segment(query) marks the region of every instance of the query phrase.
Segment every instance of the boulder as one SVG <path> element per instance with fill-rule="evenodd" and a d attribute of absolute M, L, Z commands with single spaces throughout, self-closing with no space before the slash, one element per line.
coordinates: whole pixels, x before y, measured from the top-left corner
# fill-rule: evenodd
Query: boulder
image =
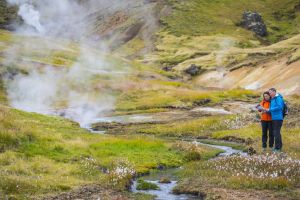
<path fill-rule="evenodd" d="M 167 184 L 172 182 L 171 181 L 168 177 L 163 177 L 159 180 L 159 183 Z"/>
<path fill-rule="evenodd" d="M 184 72 L 192 76 L 196 76 L 196 75 L 200 74 L 201 70 L 201 67 L 194 64 L 190 65 L 186 70 L 185 68 Z"/>
<path fill-rule="evenodd" d="M 241 26 L 247 29 L 252 31 L 257 35 L 261 37 L 267 36 L 267 28 L 263 20 L 262 16 L 259 13 L 255 12 L 247 11 L 243 13 L 243 17 L 242 19 Z"/>
<path fill-rule="evenodd" d="M 164 66 L 162 69 L 162 70 L 167 71 L 172 71 L 172 70 L 174 66 Z"/>

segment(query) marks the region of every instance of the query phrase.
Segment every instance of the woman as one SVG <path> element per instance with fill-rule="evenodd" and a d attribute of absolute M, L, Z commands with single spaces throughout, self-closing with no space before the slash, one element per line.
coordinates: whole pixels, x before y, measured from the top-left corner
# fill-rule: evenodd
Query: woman
<path fill-rule="evenodd" d="M 263 95 L 263 99 L 257 107 L 258 111 L 262 113 L 261 116 L 262 135 L 262 146 L 264 151 L 265 151 L 267 147 L 267 142 L 269 137 L 269 148 L 273 148 L 274 143 L 274 139 L 272 127 L 272 121 L 271 114 L 263 110 L 265 109 L 269 109 L 270 107 L 270 103 L 271 97 L 269 93 L 270 92 L 264 92 Z"/>

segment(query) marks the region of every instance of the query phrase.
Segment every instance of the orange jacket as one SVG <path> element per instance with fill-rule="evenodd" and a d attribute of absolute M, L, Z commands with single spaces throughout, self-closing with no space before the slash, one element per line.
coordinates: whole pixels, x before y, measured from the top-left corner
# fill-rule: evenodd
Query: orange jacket
<path fill-rule="evenodd" d="M 271 115 L 270 113 L 262 113 L 261 116 L 261 120 L 264 121 L 270 121 L 272 120 Z M 268 101 L 262 100 L 260 104 L 263 108 L 269 109 L 270 107 L 270 102 Z"/>

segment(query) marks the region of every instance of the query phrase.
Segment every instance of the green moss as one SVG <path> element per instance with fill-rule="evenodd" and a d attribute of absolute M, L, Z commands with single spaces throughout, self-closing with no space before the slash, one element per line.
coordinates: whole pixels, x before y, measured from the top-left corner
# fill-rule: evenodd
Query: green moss
<path fill-rule="evenodd" d="M 181 161 L 180 162 L 181 157 L 179 153 L 177 156 L 174 152 L 170 151 L 168 147 L 161 141 L 151 140 L 145 140 L 141 137 L 134 140 L 116 138 L 105 141 L 99 142 L 91 145 L 90 151 L 98 157 L 105 156 L 105 160 L 103 160 L 103 165 L 109 165 L 113 160 L 120 159 L 126 157 L 129 161 L 135 165 L 137 171 L 141 173 L 145 173 L 151 168 L 156 168 L 160 164 L 161 164 L 167 167 L 174 167 L 180 165 Z"/>
<path fill-rule="evenodd" d="M 137 185 L 136 189 L 139 190 L 158 190 L 159 188 L 160 187 L 155 184 L 147 181 L 146 181 L 142 179 L 138 179 L 137 184 Z"/>

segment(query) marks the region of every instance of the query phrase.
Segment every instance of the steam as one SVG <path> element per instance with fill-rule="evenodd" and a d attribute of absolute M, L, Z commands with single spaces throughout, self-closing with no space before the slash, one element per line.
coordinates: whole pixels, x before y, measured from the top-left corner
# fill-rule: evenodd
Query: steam
<path fill-rule="evenodd" d="M 20 6 L 18 13 L 22 18 L 25 22 L 27 24 L 30 26 L 31 26 L 39 33 L 45 33 L 44 27 L 40 24 L 40 15 L 38 11 L 36 11 L 32 5 L 25 3 Z"/>
<path fill-rule="evenodd" d="M 11 101 L 10 102 L 13 107 L 24 110 L 47 114 L 52 109 L 52 105 L 58 92 L 59 82 L 56 80 L 61 79 L 61 74 L 55 71 L 50 68 L 46 68 L 43 72 L 39 72 L 34 70 L 28 75 L 24 75 L 20 74 L 15 77 L 10 82 L 8 89 L 8 96 Z"/>
<path fill-rule="evenodd" d="M 220 43 L 220 48 L 216 55 L 216 62 L 218 67 L 222 67 L 225 61 L 226 57 L 228 54 L 228 52 L 229 48 L 234 46 L 234 42 L 233 40 L 229 38 L 224 38 L 226 39 L 222 39 L 222 41 Z"/>
<path fill-rule="evenodd" d="M 89 0 L 83 3 L 79 3 L 82 1 L 76 0 L 39 0 L 35 1 L 29 0 L 6 0 L 12 5 L 16 5 L 20 7 L 18 13 L 25 23 L 18 27 L 17 28 L 17 32 L 24 34 L 36 34 L 46 36 L 64 37 L 70 39 L 74 39 L 79 40 L 87 34 L 89 30 L 88 24 L 85 18 L 86 18 L 95 11 L 92 9 L 104 7 L 107 2 L 106 0 L 102 0 L 98 1 L 94 0 Z"/>
<path fill-rule="evenodd" d="M 226 68 L 225 68 L 224 64 L 226 61 L 228 53 L 229 48 L 233 46 L 234 46 L 234 41 L 232 39 L 228 38 L 224 38 L 219 44 L 220 46 L 219 50 L 216 52 L 216 56 L 215 60 L 216 60 L 217 67 L 216 69 L 218 73 L 218 77 L 224 77 L 226 72 Z"/>
<path fill-rule="evenodd" d="M 108 92 L 95 89 L 93 79 L 98 75 L 109 74 L 113 72 L 109 70 L 117 70 L 110 64 L 105 62 L 101 57 L 101 54 L 96 56 L 94 52 L 89 52 L 89 50 L 83 49 L 83 51 L 73 66 L 69 68 L 59 68 L 51 65 L 40 68 L 34 66 L 30 66 L 25 69 L 30 73 L 19 73 L 11 79 L 7 78 L 6 81 L 8 86 L 7 91 L 9 100 L 11 105 L 16 108 L 31 112 L 35 112 L 45 114 L 51 114 L 60 115 L 78 122 L 80 123 L 82 127 L 87 127 L 91 121 L 114 108 L 115 98 Z M 119 76 L 127 72 L 115 71 Z"/>
<path fill-rule="evenodd" d="M 108 89 L 98 89 L 94 86 L 98 76 L 105 75 L 113 79 L 120 80 L 128 71 L 128 69 L 117 66 L 105 59 L 109 49 L 104 45 L 106 41 L 100 40 L 96 42 L 91 40 L 95 23 L 86 23 L 95 20 L 100 20 L 99 16 L 104 16 L 111 15 L 118 10 L 124 10 L 129 9 L 141 1 L 135 0 L 124 1 L 96 0 L 81 1 L 79 0 L 6 0 L 12 5 L 17 5 L 19 8 L 18 15 L 22 18 L 24 23 L 16 28 L 16 32 L 25 39 L 16 43 L 6 50 L 6 54 L 5 66 L 17 66 L 20 71 L 25 71 L 25 73 L 8 74 L 5 79 L 7 86 L 8 97 L 12 106 L 16 108 L 31 112 L 60 115 L 78 122 L 85 127 L 96 118 L 113 109 L 114 109 L 115 99 Z M 75 57 L 70 67 L 62 67 L 33 61 L 36 53 L 38 59 L 46 59 L 51 58 L 55 52 L 66 52 Z M 75 41 L 79 44 L 76 52 L 72 47 Z M 23 37 L 23 36 L 34 35 L 35 39 Z M 85 45 L 93 43 L 93 48 Z M 79 51 L 79 55 L 75 54 Z"/>

